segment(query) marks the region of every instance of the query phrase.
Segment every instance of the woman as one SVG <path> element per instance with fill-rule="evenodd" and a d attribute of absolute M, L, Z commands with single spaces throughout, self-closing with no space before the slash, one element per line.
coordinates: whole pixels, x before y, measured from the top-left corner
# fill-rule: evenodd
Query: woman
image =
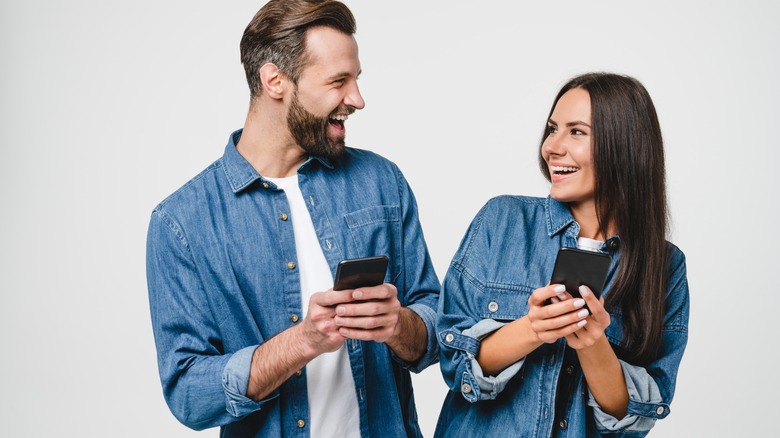
<path fill-rule="evenodd" d="M 444 282 L 438 316 L 442 372 L 450 388 L 437 425 L 436 436 L 512 436 L 525 437 L 626 435 L 641 436 L 669 413 L 678 367 L 686 344 L 689 304 L 684 254 L 665 240 L 667 224 L 663 144 L 654 106 L 645 88 L 632 77 L 594 72 L 574 78 L 562 88 L 555 99 L 541 143 L 539 159 L 542 172 L 551 183 L 549 198 L 502 196 L 488 202 L 473 221 L 456 254 Z M 557 253 L 561 247 L 576 247 L 608 253 L 612 259 L 602 298 L 598 300 L 586 285 L 579 289 L 582 298 L 570 295 L 562 285 L 548 284 Z"/>

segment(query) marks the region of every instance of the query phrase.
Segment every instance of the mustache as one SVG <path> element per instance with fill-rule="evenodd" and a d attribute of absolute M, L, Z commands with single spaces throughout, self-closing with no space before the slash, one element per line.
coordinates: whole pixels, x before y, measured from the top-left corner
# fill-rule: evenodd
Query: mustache
<path fill-rule="evenodd" d="M 352 115 L 357 110 L 353 107 L 347 106 L 340 106 L 330 113 L 328 117 L 329 118 L 333 116 L 342 114 L 343 115 Z"/>

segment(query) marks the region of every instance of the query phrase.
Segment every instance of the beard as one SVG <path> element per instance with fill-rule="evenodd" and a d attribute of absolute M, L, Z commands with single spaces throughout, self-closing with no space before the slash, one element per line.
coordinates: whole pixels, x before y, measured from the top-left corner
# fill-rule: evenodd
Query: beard
<path fill-rule="evenodd" d="M 345 153 L 345 135 L 333 139 L 329 134 L 329 117 L 318 117 L 305 109 L 299 100 L 296 91 L 293 96 L 288 112 L 287 119 L 288 128 L 297 144 L 308 154 L 326 159 L 333 162 L 339 161 Z M 331 114 L 337 114 L 340 108 L 336 108 Z"/>

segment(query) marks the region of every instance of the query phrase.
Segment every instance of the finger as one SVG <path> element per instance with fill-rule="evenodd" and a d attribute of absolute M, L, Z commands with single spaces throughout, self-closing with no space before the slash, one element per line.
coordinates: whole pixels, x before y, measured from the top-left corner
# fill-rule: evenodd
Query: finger
<path fill-rule="evenodd" d="M 575 334 L 577 332 L 587 325 L 587 320 L 583 319 L 575 323 L 569 324 L 554 330 L 550 330 L 545 332 L 545 338 L 549 337 L 557 339 Z"/>
<path fill-rule="evenodd" d="M 585 302 L 582 298 L 561 300 L 556 296 L 550 298 L 551 304 L 533 307 L 529 311 L 529 315 L 532 320 L 542 320 L 554 318 L 569 313 L 574 310 L 579 309 L 585 306 Z"/>
<path fill-rule="evenodd" d="M 367 341 L 372 341 L 385 342 L 392 334 L 392 328 L 384 327 L 373 329 L 365 329 L 347 328 L 343 327 L 339 329 L 339 333 L 346 338 Z"/>
<path fill-rule="evenodd" d="M 588 310 L 584 308 L 585 302 L 583 299 L 577 299 L 559 302 L 552 304 L 540 309 L 535 316 L 543 316 L 545 313 L 551 315 L 546 318 L 532 318 L 532 329 L 538 332 L 556 330 L 571 324 L 577 323 L 590 315 Z"/>
<path fill-rule="evenodd" d="M 400 303 L 395 297 L 379 301 L 375 300 L 369 301 L 357 301 L 350 303 L 341 304 L 336 307 L 336 314 L 340 316 L 371 316 L 388 314 L 393 313 L 397 313 L 400 309 Z"/>
<path fill-rule="evenodd" d="M 607 322 L 608 314 L 604 308 L 604 303 L 603 298 L 597 298 L 590 288 L 583 284 L 579 289 L 580 294 L 585 301 L 595 319 L 601 322 Z"/>
<path fill-rule="evenodd" d="M 357 317 L 349 317 L 335 316 L 334 321 L 339 327 L 361 329 L 374 329 L 393 325 L 398 320 L 391 315 L 379 315 L 381 316 Z"/>
<path fill-rule="evenodd" d="M 383 300 L 392 298 L 397 296 L 397 290 L 393 284 L 385 283 L 380 285 L 371 287 L 362 287 L 354 290 L 351 296 L 356 300 Z"/>
<path fill-rule="evenodd" d="M 546 301 L 551 298 L 556 297 L 562 300 L 566 298 L 565 293 L 565 286 L 558 284 L 551 285 L 536 289 L 531 295 L 528 300 L 528 304 L 532 306 L 544 306 Z"/>
<path fill-rule="evenodd" d="M 333 306 L 354 301 L 352 297 L 352 290 L 335 291 L 331 289 L 325 292 L 318 292 L 312 295 L 310 299 L 310 303 L 326 307 Z"/>

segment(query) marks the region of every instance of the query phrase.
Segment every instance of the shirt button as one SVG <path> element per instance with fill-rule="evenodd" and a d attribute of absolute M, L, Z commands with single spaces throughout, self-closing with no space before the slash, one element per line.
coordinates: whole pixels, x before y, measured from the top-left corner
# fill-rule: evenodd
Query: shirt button
<path fill-rule="evenodd" d="M 461 387 L 461 389 L 462 393 L 467 394 L 472 392 L 472 388 L 470 384 L 466 383 L 463 383 Z"/>
<path fill-rule="evenodd" d="M 302 370 L 297 370 L 299 371 L 296 371 L 295 375 L 298 377 L 300 377 L 302 374 Z"/>
<path fill-rule="evenodd" d="M 568 425 L 567 421 L 565 419 L 561 419 L 559 423 L 559 427 L 562 429 L 566 429 Z"/>
<path fill-rule="evenodd" d="M 288 219 L 288 215 L 284 213 L 283 212 L 280 216 L 280 219 L 283 221 L 287 221 Z"/>
<path fill-rule="evenodd" d="M 292 314 L 290 318 L 293 323 L 294 323 L 298 322 L 299 318 L 300 317 L 296 314 Z"/>
<path fill-rule="evenodd" d="M 304 420 L 299 420 L 297 421 L 297 425 L 299 428 L 303 428 L 305 425 L 305 424 Z"/>
<path fill-rule="evenodd" d="M 574 373 L 574 367 L 575 366 L 571 365 L 566 368 L 566 373 L 570 375 Z"/>
<path fill-rule="evenodd" d="M 454 339 L 454 335 L 450 333 L 446 335 L 445 340 L 447 342 L 452 342 Z"/>
<path fill-rule="evenodd" d="M 290 261 L 289 263 L 288 261 L 287 267 L 290 269 L 295 269 L 296 265 L 295 262 Z"/>
<path fill-rule="evenodd" d="M 488 310 L 493 313 L 497 311 L 499 307 L 497 303 L 495 301 L 491 301 L 488 305 Z"/>
<path fill-rule="evenodd" d="M 665 410 L 663 406 L 658 406 L 656 410 L 656 412 L 658 415 L 662 415 L 663 414 Z"/>
<path fill-rule="evenodd" d="M 262 184 L 263 188 L 267 188 L 265 189 L 269 188 L 269 184 L 268 183 L 264 183 Z"/>

